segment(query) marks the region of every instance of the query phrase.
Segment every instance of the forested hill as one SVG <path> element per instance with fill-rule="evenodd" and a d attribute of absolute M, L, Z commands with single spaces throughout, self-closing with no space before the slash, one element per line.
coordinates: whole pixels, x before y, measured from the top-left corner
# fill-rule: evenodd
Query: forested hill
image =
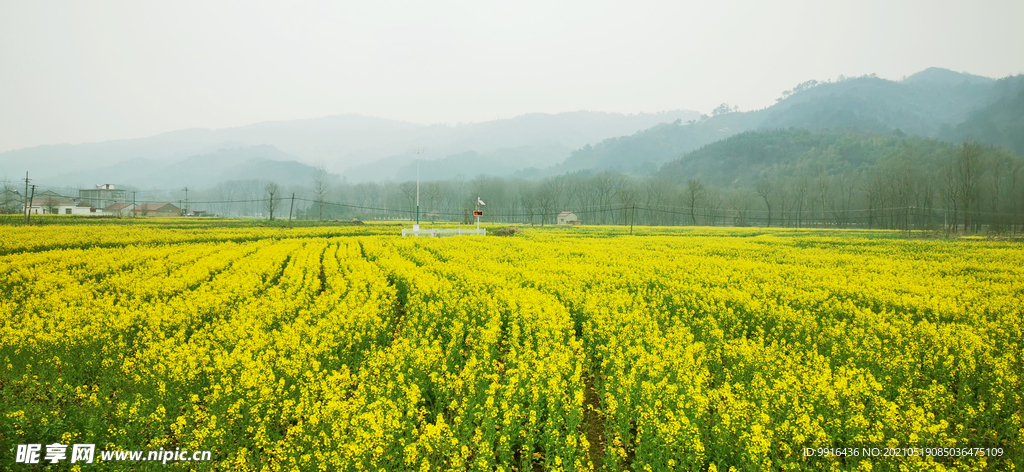
<path fill-rule="evenodd" d="M 870 76 L 848 79 L 839 82 L 820 84 L 813 81 L 807 82 L 784 94 L 783 99 L 768 109 L 768 114 L 758 127 L 771 129 L 788 127 L 838 129 L 855 129 L 879 132 L 898 130 L 908 134 L 932 137 L 940 137 L 967 118 L 972 112 L 993 103 L 999 95 L 995 80 L 972 75 L 932 68 L 897 82 Z"/>
<path fill-rule="evenodd" d="M 974 112 L 953 130 L 945 134 L 942 138 L 952 141 L 956 141 L 972 139 L 985 143 L 1001 146 L 1012 150 L 1019 155 L 1024 155 L 1024 76 L 1017 76 L 1001 80 L 995 85 L 996 97 L 991 104 Z"/>
<path fill-rule="evenodd" d="M 885 167 L 909 165 L 920 171 L 934 171 L 946 163 L 956 151 L 955 146 L 937 139 L 890 133 L 886 134 L 852 131 L 812 130 L 791 128 L 784 130 L 748 131 L 700 148 L 662 166 L 658 174 L 678 183 L 696 178 L 707 184 L 722 187 L 753 188 L 758 180 L 774 180 L 802 176 L 834 175 L 867 173 Z"/>
<path fill-rule="evenodd" d="M 609 139 L 574 151 L 562 165 L 550 168 L 550 174 L 587 169 L 609 169 L 635 173 L 645 173 L 694 149 L 745 131 L 796 128 L 810 129 L 853 130 L 885 134 L 894 133 L 938 138 L 950 142 L 973 138 L 981 143 L 1005 146 L 1020 155 L 1024 152 L 1024 75 L 997 80 L 933 67 L 898 82 L 871 76 L 845 79 L 829 83 L 806 82 L 784 93 L 776 104 L 763 110 L 738 113 L 723 107 L 717 115 L 693 122 L 661 125 L 629 136 Z"/>
<path fill-rule="evenodd" d="M 548 173 L 555 174 L 590 169 L 604 169 L 629 173 L 647 174 L 653 172 L 662 164 L 678 157 L 682 153 L 728 137 L 742 131 L 756 128 L 765 115 L 764 111 L 743 113 L 729 113 L 698 121 L 666 123 L 639 132 L 633 135 L 607 139 L 594 145 L 588 145 L 573 152 L 563 164 L 549 168 Z"/>

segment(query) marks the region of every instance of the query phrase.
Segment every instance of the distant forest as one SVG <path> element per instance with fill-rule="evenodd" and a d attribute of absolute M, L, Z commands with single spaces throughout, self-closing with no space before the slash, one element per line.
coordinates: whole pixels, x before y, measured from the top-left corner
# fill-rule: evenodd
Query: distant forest
<path fill-rule="evenodd" d="M 686 154 L 648 175 L 633 175 L 609 171 L 582 171 L 534 180 L 482 176 L 420 182 L 420 221 L 470 223 L 479 196 L 485 203 L 483 221 L 513 224 L 551 225 L 560 211 L 573 211 L 585 225 L 721 225 L 744 226 L 909 229 L 946 229 L 952 231 L 1021 232 L 1024 228 L 1024 159 L 1005 149 L 968 142 L 953 145 L 933 138 L 864 132 L 791 129 L 787 130 L 745 132 Z M 333 220 L 410 219 L 416 217 L 416 181 L 348 184 L 334 180 L 322 168 L 307 185 L 283 187 L 265 180 L 225 181 L 213 188 L 191 192 L 191 206 L 225 216 L 269 217 L 286 218 L 290 210 L 294 218 Z"/>

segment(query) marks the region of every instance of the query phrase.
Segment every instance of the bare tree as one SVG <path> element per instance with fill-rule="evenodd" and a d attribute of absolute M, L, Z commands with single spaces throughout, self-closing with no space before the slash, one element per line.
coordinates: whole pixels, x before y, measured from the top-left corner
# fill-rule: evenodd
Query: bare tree
<path fill-rule="evenodd" d="M 715 188 L 712 187 L 705 190 L 704 207 L 704 223 L 705 225 L 709 224 L 713 226 L 717 223 L 718 216 L 721 212 L 723 201 L 721 196 Z"/>
<path fill-rule="evenodd" d="M 826 201 L 829 196 L 829 179 L 827 174 L 821 172 L 816 181 L 816 186 L 817 194 L 820 205 L 820 210 L 822 225 L 823 228 L 826 223 Z"/>
<path fill-rule="evenodd" d="M 415 215 L 415 211 L 417 187 L 417 183 L 413 181 L 407 181 L 400 184 L 399 188 L 407 203 L 409 209 L 408 214 Z"/>
<path fill-rule="evenodd" d="M 623 175 L 613 173 L 609 171 L 604 171 L 592 177 L 590 188 L 590 192 L 594 201 L 596 201 L 598 209 L 600 212 L 600 223 L 606 223 L 605 216 L 607 207 L 613 200 L 624 181 Z"/>
<path fill-rule="evenodd" d="M 772 210 L 770 198 L 775 189 L 775 185 L 766 179 L 762 179 L 756 183 L 756 192 L 763 200 L 767 208 L 767 226 L 770 227 L 772 218 Z"/>
<path fill-rule="evenodd" d="M 669 200 L 675 184 L 665 177 L 652 177 L 646 181 L 644 189 L 644 202 L 648 210 L 649 219 L 648 224 L 662 224 L 664 219 L 661 212 L 655 213 L 654 207 L 665 205 Z"/>
<path fill-rule="evenodd" d="M 317 204 L 318 220 L 322 221 L 322 211 L 330 190 L 329 174 L 325 164 L 322 160 L 318 160 L 315 164 L 312 176 L 312 189 L 315 203 Z"/>
<path fill-rule="evenodd" d="M 780 182 L 776 182 L 776 191 L 777 195 L 776 200 L 779 206 L 779 222 L 780 220 L 779 227 L 791 226 L 791 214 L 792 210 L 790 198 L 790 191 L 787 186 Z"/>
<path fill-rule="evenodd" d="M 952 231 L 957 231 L 959 205 L 961 201 L 961 188 L 958 182 L 956 170 L 951 165 L 943 168 L 940 175 L 940 193 L 947 208 L 946 212 L 952 211 Z M 947 232 L 950 228 L 947 223 Z"/>
<path fill-rule="evenodd" d="M 689 208 L 690 217 L 692 225 L 696 225 L 696 209 L 699 204 L 703 202 L 706 192 L 706 186 L 698 179 L 689 179 L 685 191 L 684 196 L 686 200 L 686 203 Z"/>
<path fill-rule="evenodd" d="M 269 219 L 274 220 L 274 212 L 281 202 L 281 191 L 279 185 L 274 182 L 267 182 L 264 186 L 265 195 L 266 197 L 265 202 L 266 208 L 269 214 Z"/>
<path fill-rule="evenodd" d="M 795 207 L 797 215 L 797 227 L 802 227 L 803 219 L 804 205 L 806 204 L 810 186 L 809 182 L 806 176 L 802 176 L 795 181 L 793 194 Z"/>
<path fill-rule="evenodd" d="M 619 183 L 615 191 L 615 194 L 618 200 L 618 203 L 622 205 L 623 217 L 623 225 L 625 225 L 627 220 L 627 212 L 630 205 L 635 204 L 638 199 L 640 194 L 640 190 L 633 181 L 622 178 Z"/>
<path fill-rule="evenodd" d="M 441 201 L 449 189 L 442 181 L 432 181 L 422 184 L 421 196 L 426 205 L 426 210 L 434 214 L 431 220 L 432 224 L 439 214 L 439 209 Z"/>
<path fill-rule="evenodd" d="M 840 203 L 839 208 L 842 215 L 841 220 L 844 227 L 850 216 L 849 213 L 852 208 L 852 203 L 856 187 L 856 180 L 854 174 L 846 173 L 848 174 L 841 174 L 837 179 L 840 196 Z"/>
<path fill-rule="evenodd" d="M 535 215 L 537 205 L 536 200 L 536 195 L 530 187 L 529 185 L 521 185 L 518 190 L 518 197 L 528 219 L 528 223 L 532 225 L 534 224 L 534 213 Z M 543 226 L 544 218 L 542 215 L 541 222 Z"/>
<path fill-rule="evenodd" d="M 990 171 L 991 182 L 987 187 L 991 189 L 991 199 L 990 197 L 992 218 L 990 220 L 990 229 L 996 232 L 1001 232 L 1005 230 L 1005 225 L 1006 219 L 1002 210 L 1003 196 L 1003 181 L 1007 173 L 1010 173 L 1012 178 L 1012 163 L 1009 157 L 1002 153 L 996 153 L 989 161 L 991 164 L 991 173 Z"/>
<path fill-rule="evenodd" d="M 218 202 L 215 207 L 218 214 L 223 216 L 232 215 L 236 213 L 233 202 L 239 192 L 237 181 L 227 181 L 218 183 L 214 190 L 214 194 Z"/>
<path fill-rule="evenodd" d="M 0 182 L 0 192 L 2 192 L 2 196 L 0 196 L 0 213 L 14 213 L 19 205 L 22 201 L 21 195 L 19 195 L 15 189 L 15 184 L 9 180 L 5 179 Z"/>
<path fill-rule="evenodd" d="M 1016 233 L 1020 224 L 1019 214 L 1021 205 L 1024 201 L 1022 193 L 1017 191 L 1021 188 L 1021 177 L 1024 172 L 1024 160 L 1016 159 L 1012 162 L 1010 169 L 1010 194 L 1009 199 L 1012 210 L 1013 232 Z"/>
<path fill-rule="evenodd" d="M 545 224 L 546 218 L 550 215 L 556 215 L 555 211 L 558 207 L 565 189 L 564 177 L 558 176 L 556 177 L 550 177 L 540 184 L 536 190 L 534 203 L 539 206 L 542 212 L 541 217 L 541 226 Z"/>
<path fill-rule="evenodd" d="M 58 213 L 58 206 L 59 200 L 55 198 L 52 194 L 47 194 L 44 201 L 43 205 L 45 212 L 52 215 Z"/>
<path fill-rule="evenodd" d="M 962 143 L 956 157 L 955 164 L 956 178 L 960 187 L 959 195 L 961 199 L 964 217 L 964 230 L 968 231 L 977 224 L 975 215 L 978 197 L 979 183 L 981 171 L 981 146 L 974 142 L 969 141 Z"/>

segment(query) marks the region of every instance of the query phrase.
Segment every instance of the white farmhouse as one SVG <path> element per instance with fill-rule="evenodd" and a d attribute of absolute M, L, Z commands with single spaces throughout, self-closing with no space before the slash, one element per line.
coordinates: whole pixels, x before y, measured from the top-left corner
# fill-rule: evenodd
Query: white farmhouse
<path fill-rule="evenodd" d="M 102 210 L 95 208 L 88 204 L 70 197 L 64 196 L 48 190 L 32 197 L 28 212 L 34 215 L 98 215 L 103 214 Z"/>
<path fill-rule="evenodd" d="M 576 214 L 570 211 L 563 211 L 557 215 L 557 225 L 575 225 L 580 224 L 579 219 Z"/>

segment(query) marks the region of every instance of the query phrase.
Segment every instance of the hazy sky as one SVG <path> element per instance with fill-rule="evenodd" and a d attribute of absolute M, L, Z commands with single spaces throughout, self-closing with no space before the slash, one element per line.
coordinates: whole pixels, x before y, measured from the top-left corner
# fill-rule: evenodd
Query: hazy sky
<path fill-rule="evenodd" d="M 260 122 L 353 113 L 424 123 L 460 123 L 510 117 L 525 113 L 586 110 L 633 113 L 686 108 L 706 112 L 724 101 L 748 110 L 771 105 L 781 92 L 803 81 L 873 73 L 895 80 L 933 65 L 997 78 L 1024 72 L 1024 1 L 831 1 L 827 0 L 739 1 L 503 1 L 217 2 L 205 1 L 141 2 L 61 2 L 0 0 L 0 151 L 45 144 L 72 143 L 138 137 L 189 127 L 221 128 Z"/>

